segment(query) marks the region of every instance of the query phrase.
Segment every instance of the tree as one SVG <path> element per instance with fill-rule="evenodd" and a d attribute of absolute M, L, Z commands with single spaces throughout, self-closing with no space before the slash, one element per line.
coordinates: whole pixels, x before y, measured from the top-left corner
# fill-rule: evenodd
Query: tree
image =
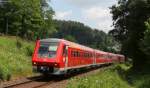
<path fill-rule="evenodd" d="M 52 18 L 53 14 L 54 16 L 54 12 L 48 3 L 51 1 L 45 0 L 6 0 L 8 1 L 0 5 L 0 21 L 1 25 L 0 28 L 0 32 L 7 34 L 14 35 L 18 35 L 24 38 L 32 40 L 37 38 L 36 37 L 38 37 L 45 38 L 50 36 L 55 30 Z M 36 36 L 34 39 L 35 34 L 37 34 Z M 7 1 L 5 0 L 4 0 L 2 1 Z"/>
<path fill-rule="evenodd" d="M 119 50 L 120 46 L 119 48 L 114 45 L 120 45 L 116 43 L 112 37 L 113 36 L 108 35 L 104 32 L 96 29 L 93 29 L 87 26 L 82 23 L 73 21 L 64 21 L 56 20 L 55 23 L 57 31 L 53 36 L 54 37 L 59 38 L 63 38 L 71 41 L 76 42 L 80 44 L 85 45 L 96 49 L 112 52 L 120 51 Z"/>
<path fill-rule="evenodd" d="M 1 25 L 0 26 L 0 32 L 2 32 L 6 34 L 9 32 L 9 23 L 11 22 L 9 22 L 12 15 L 11 14 L 13 11 L 12 5 L 9 3 L 12 3 L 8 0 L 1 0 L 0 5 L 0 21 Z"/>
<path fill-rule="evenodd" d="M 141 45 L 141 50 L 145 53 L 147 58 L 149 58 L 150 56 L 150 18 L 149 20 L 145 22 L 146 26 L 146 29 L 144 33 L 144 37 L 140 45 Z M 148 62 L 149 65 L 150 63 L 150 59 L 146 62 Z"/>
<path fill-rule="evenodd" d="M 77 42 L 75 38 L 74 37 L 70 35 L 66 35 L 64 38 L 69 41 L 76 42 Z"/>
<path fill-rule="evenodd" d="M 145 64 L 147 62 L 147 58 L 145 57 L 145 53 L 140 49 L 140 45 L 139 45 L 144 36 L 144 32 L 146 28 L 145 26 L 145 22 L 150 16 L 150 1 L 148 0 L 119 0 L 117 5 L 113 5 L 111 8 L 111 12 L 113 15 L 113 19 L 114 23 L 113 23 L 115 28 L 111 31 L 110 32 L 116 39 L 120 40 L 123 45 L 122 50 L 123 53 L 127 56 L 132 58 L 133 60 L 133 68 L 138 69 L 138 68 L 142 68 L 143 64 Z"/>

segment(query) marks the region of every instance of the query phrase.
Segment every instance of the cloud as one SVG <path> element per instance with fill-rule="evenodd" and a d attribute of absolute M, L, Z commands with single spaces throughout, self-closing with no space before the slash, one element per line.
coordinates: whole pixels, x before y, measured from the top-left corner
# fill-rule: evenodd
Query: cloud
<path fill-rule="evenodd" d="M 84 14 L 85 18 L 92 20 L 94 20 L 101 19 L 102 21 L 102 19 L 105 20 L 108 18 L 106 17 L 110 17 L 110 10 L 106 8 L 98 7 L 92 7 L 88 9 L 85 9 L 81 12 Z"/>
<path fill-rule="evenodd" d="M 66 17 L 68 17 L 72 15 L 72 11 L 70 10 L 68 11 L 57 11 L 55 14 L 54 19 L 62 19 L 60 20 L 69 19 Z"/>
<path fill-rule="evenodd" d="M 68 3 L 69 4 L 73 5 L 77 7 L 83 8 L 87 8 L 93 6 L 101 6 L 108 7 L 115 3 L 116 3 L 117 0 L 63 0 L 63 1 Z"/>
<path fill-rule="evenodd" d="M 96 5 L 98 3 L 95 3 L 100 1 L 98 0 L 63 0 L 70 4 L 78 7 L 88 7 L 95 4 Z"/>
<path fill-rule="evenodd" d="M 113 29 L 112 25 L 112 21 L 108 20 L 109 21 L 100 21 L 96 24 L 96 28 L 100 30 L 102 30 L 107 33 L 109 32 L 109 30 Z"/>
<path fill-rule="evenodd" d="M 107 32 L 113 28 L 112 26 L 111 28 L 112 22 L 112 20 L 109 7 L 116 3 L 118 1 L 116 0 L 59 0 L 61 1 L 57 0 L 53 0 L 53 3 L 56 5 L 54 6 L 56 10 L 56 16 L 54 17 L 55 19 L 66 20 L 72 20 L 81 22 L 93 28 L 94 28 L 105 31 L 106 32 Z"/>
<path fill-rule="evenodd" d="M 95 6 L 90 8 L 84 9 L 82 11 L 82 17 L 83 17 L 85 21 L 90 21 L 94 23 L 95 23 L 95 28 L 99 29 L 100 30 L 104 30 L 102 31 L 108 32 L 111 28 L 112 30 L 111 24 L 112 26 L 112 20 L 111 16 L 110 11 L 108 8 L 104 8 L 99 6 L 100 7 L 95 7 Z"/>

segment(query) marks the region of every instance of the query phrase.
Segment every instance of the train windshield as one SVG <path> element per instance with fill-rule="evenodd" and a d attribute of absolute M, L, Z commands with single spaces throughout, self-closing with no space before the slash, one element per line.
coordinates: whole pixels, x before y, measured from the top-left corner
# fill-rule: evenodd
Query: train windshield
<path fill-rule="evenodd" d="M 45 43 L 41 42 L 40 45 L 38 52 L 38 56 L 40 57 L 47 58 L 54 58 L 56 55 L 58 44 L 59 43 L 53 42 L 49 43 L 51 42 L 47 43 L 43 42 Z"/>

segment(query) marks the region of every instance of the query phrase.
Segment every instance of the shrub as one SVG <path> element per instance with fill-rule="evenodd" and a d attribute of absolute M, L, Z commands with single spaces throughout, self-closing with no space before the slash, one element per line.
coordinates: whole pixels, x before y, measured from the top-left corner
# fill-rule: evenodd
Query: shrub
<path fill-rule="evenodd" d="M 15 38 L 13 37 L 7 37 L 4 36 L 0 37 L 0 80 L 4 80 L 15 79 L 13 78 L 28 76 L 33 74 L 32 71 L 31 57 L 30 57 L 32 53 L 32 48 L 34 44 L 33 42 L 28 42 L 24 40 L 18 39 L 16 42 L 16 36 Z M 26 59 L 29 58 L 31 59 Z"/>
<path fill-rule="evenodd" d="M 27 56 L 32 56 L 33 52 L 33 47 L 29 45 L 27 46 L 26 47 L 26 52 Z"/>
<path fill-rule="evenodd" d="M 16 42 L 16 46 L 19 50 L 22 46 L 22 42 L 19 40 L 17 40 Z"/>
<path fill-rule="evenodd" d="M 11 76 L 11 72 L 8 67 L 1 67 L 0 70 L 0 80 L 10 80 Z"/>

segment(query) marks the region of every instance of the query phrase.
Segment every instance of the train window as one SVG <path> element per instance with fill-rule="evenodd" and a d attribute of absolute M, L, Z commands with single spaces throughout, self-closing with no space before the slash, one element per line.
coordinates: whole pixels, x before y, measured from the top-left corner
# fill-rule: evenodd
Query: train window
<path fill-rule="evenodd" d="M 101 56 L 99 53 L 98 57 L 100 58 Z"/>
<path fill-rule="evenodd" d="M 76 51 L 77 55 L 78 58 L 80 53 L 79 52 L 79 51 Z"/>
<path fill-rule="evenodd" d="M 76 51 L 74 51 L 74 57 L 76 57 Z"/>
<path fill-rule="evenodd" d="M 89 59 L 90 55 L 88 52 L 88 57 Z"/>
<path fill-rule="evenodd" d="M 80 56 L 79 55 L 78 51 L 76 51 L 76 57 Z"/>
<path fill-rule="evenodd" d="M 85 53 L 83 53 L 83 57 L 85 58 Z"/>
<path fill-rule="evenodd" d="M 86 59 L 88 57 L 88 53 L 86 53 Z"/>
<path fill-rule="evenodd" d="M 91 57 L 93 57 L 93 54 L 91 52 Z"/>
<path fill-rule="evenodd" d="M 77 51 L 75 51 L 75 57 L 77 57 Z"/>
<path fill-rule="evenodd" d="M 81 56 L 83 59 L 84 55 L 83 57 L 83 52 L 81 52 L 80 54 L 80 58 Z"/>
<path fill-rule="evenodd" d="M 77 57 L 78 56 L 78 52 L 76 51 L 72 52 L 75 54 L 72 56 Z"/>
<path fill-rule="evenodd" d="M 109 59 L 113 58 L 113 57 L 109 55 L 109 57 L 108 55 Z"/>
<path fill-rule="evenodd" d="M 91 52 L 91 57 L 93 57 L 93 54 Z"/>
<path fill-rule="evenodd" d="M 103 55 L 104 60 L 105 58 L 109 58 L 108 57 L 107 55 Z"/>
<path fill-rule="evenodd" d="M 85 52 L 84 55 L 85 59 L 87 56 L 87 54 Z"/>
<path fill-rule="evenodd" d="M 91 57 L 91 52 L 89 55 L 90 59 Z"/>
<path fill-rule="evenodd" d="M 87 53 L 87 58 L 89 58 L 89 53 Z"/>
<path fill-rule="evenodd" d="M 85 58 L 88 58 L 89 57 L 89 53 L 87 51 L 85 54 Z"/>
<path fill-rule="evenodd" d="M 81 52 L 77 51 L 77 57 L 80 57 L 80 53 Z"/>
<path fill-rule="evenodd" d="M 76 51 L 73 51 L 73 57 L 76 57 Z"/>
<path fill-rule="evenodd" d="M 74 57 L 74 51 L 71 51 L 71 57 Z"/>
<path fill-rule="evenodd" d="M 99 54 L 96 54 L 96 58 L 99 58 L 98 55 Z"/>
<path fill-rule="evenodd" d="M 79 53 L 79 56 L 77 57 L 81 57 L 81 52 L 77 52 Z"/>
<path fill-rule="evenodd" d="M 56 56 L 57 46 L 58 48 L 58 43 L 53 43 L 55 42 L 49 43 L 43 43 L 41 42 L 38 52 L 38 56 L 40 57 L 49 58 L 54 58 Z"/>

